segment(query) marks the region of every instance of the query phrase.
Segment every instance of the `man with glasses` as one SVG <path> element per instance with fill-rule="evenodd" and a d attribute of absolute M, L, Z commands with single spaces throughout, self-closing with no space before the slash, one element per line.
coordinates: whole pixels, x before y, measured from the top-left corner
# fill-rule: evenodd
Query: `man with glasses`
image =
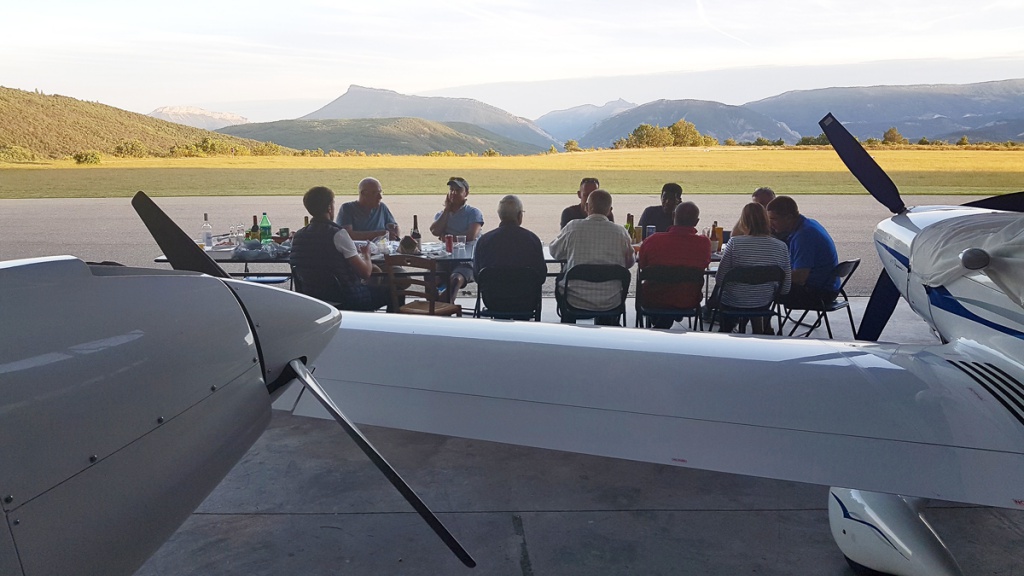
<path fill-rule="evenodd" d="M 647 226 L 652 225 L 656 227 L 656 232 L 667 232 L 674 224 L 674 212 L 677 206 L 681 203 L 682 189 L 680 185 L 676 183 L 666 183 L 661 190 L 661 205 L 647 207 L 641 215 L 638 224 L 641 229 L 645 229 Z"/>
<path fill-rule="evenodd" d="M 564 209 L 561 215 L 560 227 L 564 228 L 568 222 L 587 218 L 588 214 L 586 210 L 588 196 L 600 187 L 598 179 L 594 177 L 587 177 L 582 179 L 577 194 L 580 200 L 578 204 L 572 205 Z M 614 216 L 610 211 L 607 218 L 614 223 Z"/>
<path fill-rule="evenodd" d="M 446 235 L 465 236 L 467 244 L 476 240 L 484 223 L 483 215 L 479 209 L 468 205 L 469 186 L 467 181 L 460 177 L 451 177 L 447 184 L 449 190 L 444 202 L 443 209 L 435 215 L 435 219 L 430 228 L 430 233 L 443 240 Z M 449 303 L 454 303 L 459 289 L 474 281 L 473 270 L 469 264 L 460 264 L 451 271 L 447 295 Z"/>

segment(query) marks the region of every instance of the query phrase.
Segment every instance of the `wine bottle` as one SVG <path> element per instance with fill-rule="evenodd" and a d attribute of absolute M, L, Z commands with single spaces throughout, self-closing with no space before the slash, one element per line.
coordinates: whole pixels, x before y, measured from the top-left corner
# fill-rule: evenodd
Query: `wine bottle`
<path fill-rule="evenodd" d="M 631 242 L 635 239 L 635 229 L 633 221 L 633 214 L 627 212 L 626 222 L 623 226 L 629 235 Z"/>
<path fill-rule="evenodd" d="M 209 249 L 213 247 L 213 239 L 212 226 L 209 221 L 208 213 L 204 213 L 204 222 L 201 229 L 203 242 L 205 247 Z"/>
<path fill-rule="evenodd" d="M 416 248 L 418 252 L 421 248 L 421 234 L 418 228 L 418 216 L 414 214 L 414 221 L 413 226 L 411 230 L 410 235 L 416 243 Z"/>
<path fill-rule="evenodd" d="M 260 239 L 260 228 L 258 222 L 257 215 L 253 215 L 252 218 L 253 223 L 248 233 L 247 239 L 254 240 Z"/>
<path fill-rule="evenodd" d="M 309 217 L 308 215 L 304 217 L 304 227 L 309 225 Z"/>
<path fill-rule="evenodd" d="M 263 212 L 258 228 L 259 230 L 259 237 L 262 244 L 268 244 L 273 242 L 272 235 L 271 224 L 266 212 Z"/>

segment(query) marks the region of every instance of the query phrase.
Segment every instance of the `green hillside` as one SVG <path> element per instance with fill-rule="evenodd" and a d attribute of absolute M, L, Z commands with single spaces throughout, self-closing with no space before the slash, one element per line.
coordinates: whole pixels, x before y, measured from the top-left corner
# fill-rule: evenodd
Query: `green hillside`
<path fill-rule="evenodd" d="M 543 151 L 540 147 L 506 138 L 472 124 L 451 122 L 442 123 L 416 118 L 376 118 L 370 119 L 288 120 L 274 122 L 244 124 L 222 128 L 217 132 L 240 137 L 271 141 L 290 148 L 331 151 L 356 150 L 369 153 L 385 153 L 397 155 L 416 155 L 449 150 L 456 153 L 482 153 L 491 148 L 502 154 L 533 154 Z"/>
<path fill-rule="evenodd" d="M 220 140 L 228 147 L 241 147 L 252 148 L 257 142 L 235 138 L 157 119 L 105 105 L 57 95 L 48 95 L 0 87 L 0 148 L 16 146 L 28 150 L 42 158 L 62 158 L 86 150 L 95 150 L 105 154 L 113 154 L 116 147 L 124 141 L 138 140 L 151 155 L 167 155 L 172 146 L 188 146 L 209 138 Z"/>

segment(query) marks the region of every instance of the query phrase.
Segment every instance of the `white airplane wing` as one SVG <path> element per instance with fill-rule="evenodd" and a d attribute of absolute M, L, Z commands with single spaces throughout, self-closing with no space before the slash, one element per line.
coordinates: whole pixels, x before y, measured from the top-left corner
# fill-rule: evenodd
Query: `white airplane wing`
<path fill-rule="evenodd" d="M 473 321 L 345 312 L 341 330 L 318 360 L 317 377 L 353 420 L 365 424 L 734 473 L 1012 508 L 1024 508 L 1024 389 L 1020 364 L 967 343 L 927 346 L 757 338 L 701 333 L 682 333 L 494 321 Z M 324 416 L 309 398 L 299 398 L 294 410 L 299 415 Z"/>

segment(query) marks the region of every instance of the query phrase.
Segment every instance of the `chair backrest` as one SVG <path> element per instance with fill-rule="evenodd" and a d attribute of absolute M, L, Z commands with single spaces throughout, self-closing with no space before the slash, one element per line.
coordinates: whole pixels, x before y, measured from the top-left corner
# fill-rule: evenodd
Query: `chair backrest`
<path fill-rule="evenodd" d="M 860 258 L 840 262 L 833 270 L 833 275 L 841 279 L 841 283 L 839 288 L 839 292 L 845 294 L 844 289 L 847 282 L 858 267 L 860 263 Z"/>
<path fill-rule="evenodd" d="M 430 313 L 433 314 L 434 303 L 439 299 L 437 263 L 433 260 L 419 256 L 400 254 L 385 255 L 384 261 L 389 283 L 392 310 L 398 310 L 404 297 L 421 298 L 430 303 Z M 403 271 L 396 271 L 395 267 L 401 267 Z M 402 273 L 401 277 L 395 274 Z"/>
<path fill-rule="evenodd" d="M 541 307 L 541 290 L 546 277 L 535 269 L 524 267 L 488 267 L 481 270 L 476 278 L 478 290 L 477 313 L 481 312 L 481 301 L 489 315 L 505 316 L 510 314 L 524 317 L 535 316 Z"/>
<path fill-rule="evenodd" d="M 643 285 L 645 281 L 649 284 L 653 283 L 671 286 L 694 285 L 698 291 L 703 289 L 705 281 L 705 274 L 704 269 L 681 266 L 649 266 L 639 270 L 635 301 L 636 309 L 640 310 L 643 306 Z"/>
<path fill-rule="evenodd" d="M 774 283 L 774 292 L 771 300 L 764 305 L 768 306 L 775 302 L 778 298 L 785 279 L 785 271 L 777 265 L 766 265 L 762 266 L 750 266 L 734 268 L 727 272 L 720 283 L 714 288 L 719 297 L 729 284 L 739 284 L 756 285 Z"/>
<path fill-rule="evenodd" d="M 563 285 L 568 294 L 570 281 L 603 282 L 617 281 L 621 282 L 620 302 L 618 307 L 625 311 L 625 301 L 627 297 L 629 285 L 631 281 L 631 274 L 628 268 L 617 265 L 580 264 L 570 268 L 564 277 Z"/>
<path fill-rule="evenodd" d="M 333 303 L 343 294 L 339 279 L 330 271 L 324 268 L 302 267 L 291 265 L 291 270 L 295 291 L 308 296 Z"/>

